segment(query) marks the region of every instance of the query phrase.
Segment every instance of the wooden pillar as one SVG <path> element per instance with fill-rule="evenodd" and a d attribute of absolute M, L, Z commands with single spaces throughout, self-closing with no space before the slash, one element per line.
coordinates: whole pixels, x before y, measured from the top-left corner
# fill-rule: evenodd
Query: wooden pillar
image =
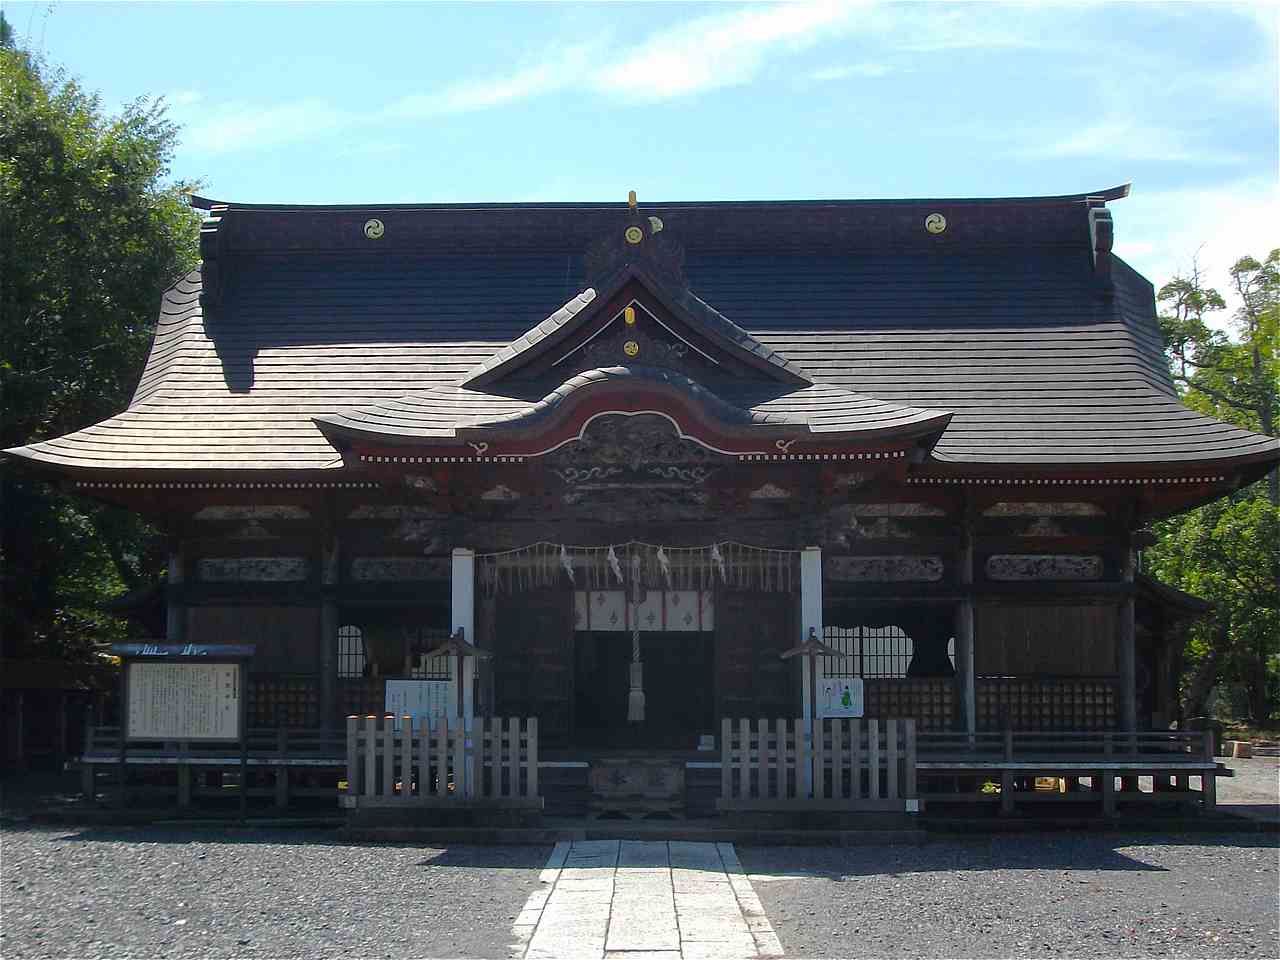
<path fill-rule="evenodd" d="M 170 643 L 183 642 L 186 638 L 186 609 L 183 586 L 185 578 L 184 558 L 181 540 L 174 540 L 171 544 L 168 560 L 168 574 L 166 588 L 167 617 L 166 622 L 166 638 Z"/>
<path fill-rule="evenodd" d="M 15 690 L 12 696 L 15 711 L 13 728 L 14 732 L 14 767 L 19 770 L 24 770 L 26 766 L 25 737 L 25 719 L 24 690 Z"/>
<path fill-rule="evenodd" d="M 1122 567 L 1123 579 L 1129 590 L 1119 607 L 1117 636 L 1119 683 L 1119 723 L 1121 731 L 1130 732 L 1137 730 L 1136 692 L 1135 599 L 1133 591 L 1135 575 L 1134 550 L 1126 544 Z"/>
<path fill-rule="evenodd" d="M 336 728 L 340 721 L 337 699 L 337 652 L 339 617 L 337 598 L 340 564 L 340 545 L 335 536 L 322 547 L 322 560 L 319 669 L 320 673 L 319 693 L 320 725 L 327 729 Z"/>
<path fill-rule="evenodd" d="M 957 580 L 962 593 L 955 610 L 956 694 L 959 725 L 966 732 L 972 734 L 976 732 L 976 720 L 974 603 L 971 589 L 973 582 L 973 546 L 971 533 L 966 519 L 962 528 L 957 564 Z"/>
<path fill-rule="evenodd" d="M 58 773 L 64 772 L 68 753 L 68 698 L 65 690 L 57 693 L 57 705 L 55 743 L 55 761 Z"/>
<path fill-rule="evenodd" d="M 455 548 L 452 553 L 451 588 L 451 632 L 456 634 L 460 628 L 463 632 L 463 640 L 475 644 L 475 551 L 465 548 Z M 460 668 L 462 672 L 462 712 L 467 730 L 471 729 L 474 715 L 473 691 L 474 657 L 464 657 Z"/>

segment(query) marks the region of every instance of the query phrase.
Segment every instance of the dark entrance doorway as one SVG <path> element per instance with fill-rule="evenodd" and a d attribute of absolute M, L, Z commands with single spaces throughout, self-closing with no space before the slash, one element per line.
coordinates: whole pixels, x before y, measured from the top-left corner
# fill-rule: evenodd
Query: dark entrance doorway
<path fill-rule="evenodd" d="M 627 712 L 632 645 L 631 634 L 623 632 L 580 632 L 575 635 L 575 741 L 584 746 L 613 748 L 658 747 L 669 749 L 695 749 L 700 733 L 714 733 L 713 662 L 713 634 L 709 632 L 641 633 L 641 644 L 646 700 L 646 720 L 640 724 L 627 723 Z"/>

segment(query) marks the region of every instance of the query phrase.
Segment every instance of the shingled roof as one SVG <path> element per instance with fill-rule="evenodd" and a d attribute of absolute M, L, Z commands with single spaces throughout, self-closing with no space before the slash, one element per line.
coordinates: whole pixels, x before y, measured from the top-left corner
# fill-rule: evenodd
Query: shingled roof
<path fill-rule="evenodd" d="M 1278 442 L 1199 415 L 1180 405 L 1162 358 L 1151 285 L 1110 252 L 1108 200 L 1112 193 L 1026 199 L 672 204 L 644 205 L 681 244 L 688 293 L 797 375 L 792 389 L 755 398 L 751 384 L 718 395 L 750 418 L 761 415 L 820 422 L 824 415 L 951 418 L 930 453 L 935 467 L 1027 469 L 1092 466 L 1145 469 L 1272 462 L 1280 457 Z M 218 207 L 203 244 L 205 263 L 165 292 L 152 353 L 127 411 L 80 431 L 6 452 L 62 471 L 329 471 L 342 469 L 343 459 L 319 423 L 363 430 L 411 419 L 427 434 L 482 417 L 528 416 L 532 404 L 468 389 L 462 384 L 528 332 L 586 297 L 590 286 L 584 250 L 623 221 L 624 204 L 372 207 Z M 386 225 L 382 239 L 366 239 L 362 225 L 375 216 Z M 935 211 L 948 220 L 943 234 L 929 234 L 922 224 Z"/>

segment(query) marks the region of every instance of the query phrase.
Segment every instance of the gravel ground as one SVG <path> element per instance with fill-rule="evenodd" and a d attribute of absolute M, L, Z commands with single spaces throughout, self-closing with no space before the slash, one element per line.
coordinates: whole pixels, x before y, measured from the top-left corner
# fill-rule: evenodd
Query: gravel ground
<path fill-rule="evenodd" d="M 789 957 L 1005 957 L 1009 956 L 1152 957 L 1280 957 L 1277 884 L 1280 877 L 1280 848 L 1274 835 L 1236 834 L 1228 836 L 1130 837 L 1100 834 L 1038 834 L 968 841 L 932 841 L 921 847 L 877 846 L 840 849 L 738 847 L 739 854 Z"/>
<path fill-rule="evenodd" d="M 459 847 L 447 849 L 337 842 L 311 831 L 241 834 L 191 830 L 101 830 L 24 828 L 4 830 L 0 845 L 0 957 L 52 957 L 506 957 L 512 923 L 534 887 L 550 847 Z"/>
<path fill-rule="evenodd" d="M 1218 802 L 1221 809 L 1254 817 L 1260 819 L 1280 821 L 1280 758 L 1265 758 L 1231 759 L 1223 761 L 1233 770 L 1234 776 L 1230 778 L 1219 778 L 1217 782 Z"/>

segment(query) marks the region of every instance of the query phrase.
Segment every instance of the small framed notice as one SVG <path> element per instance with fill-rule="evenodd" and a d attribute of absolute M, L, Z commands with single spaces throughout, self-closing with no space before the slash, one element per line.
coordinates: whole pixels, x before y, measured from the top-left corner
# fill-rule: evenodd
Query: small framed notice
<path fill-rule="evenodd" d="M 240 732 L 242 686 L 241 665 L 237 663 L 135 662 L 127 663 L 128 719 L 129 739 L 216 740 L 239 740 Z"/>
<path fill-rule="evenodd" d="M 862 678 L 825 678 L 818 682 L 818 716 L 826 718 L 851 718 L 862 717 L 864 713 L 864 682 Z"/>

